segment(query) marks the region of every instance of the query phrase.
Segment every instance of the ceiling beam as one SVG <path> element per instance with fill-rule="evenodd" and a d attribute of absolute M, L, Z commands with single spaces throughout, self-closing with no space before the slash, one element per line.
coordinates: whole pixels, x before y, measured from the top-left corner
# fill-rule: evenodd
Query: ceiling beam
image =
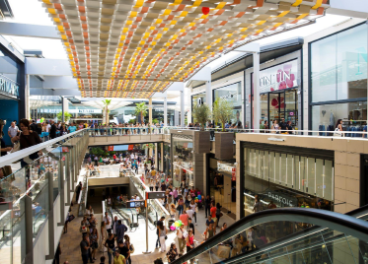
<path fill-rule="evenodd" d="M 3 35 L 18 36 L 43 38 L 56 39 L 61 40 L 60 35 L 57 31 L 55 27 L 56 26 L 50 26 L 38 25 L 21 23 L 17 23 L 0 21 L 0 34 Z"/>
<path fill-rule="evenodd" d="M 26 58 L 25 69 L 25 74 L 31 75 L 52 76 L 72 76 L 72 73 L 69 62 L 68 60 L 55 59 L 37 58 Z"/>

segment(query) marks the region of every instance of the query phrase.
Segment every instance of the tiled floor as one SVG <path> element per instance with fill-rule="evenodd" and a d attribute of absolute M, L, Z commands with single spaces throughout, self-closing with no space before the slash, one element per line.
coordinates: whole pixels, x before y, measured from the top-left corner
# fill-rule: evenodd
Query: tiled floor
<path fill-rule="evenodd" d="M 154 260 L 160 257 L 166 259 L 165 253 L 160 253 L 159 249 L 154 248 L 157 237 L 155 228 L 150 227 L 154 230 L 148 229 L 149 237 L 148 241 L 150 254 L 143 254 L 143 251 L 146 251 L 146 235 L 145 220 L 142 218 L 139 219 L 139 227 L 135 230 L 129 230 L 127 234 L 131 237 L 131 242 L 135 248 L 135 252 L 131 255 L 132 263 L 147 264 L 152 264 Z M 77 218 L 68 224 L 68 232 L 61 236 L 60 244 L 62 253 L 60 257 L 60 262 L 63 263 L 68 260 L 70 264 L 78 264 L 82 263 L 81 254 L 79 245 L 82 239 L 82 236 L 79 230 L 81 218 Z M 203 241 L 202 234 L 205 229 L 205 223 L 206 219 L 204 210 L 200 210 L 198 213 L 196 228 L 196 234 L 195 236 L 197 241 L 201 242 Z M 229 226 L 235 221 L 225 214 L 224 214 L 219 223 L 220 227 L 226 221 Z M 175 232 L 168 233 L 168 238 L 166 243 L 168 249 L 170 245 L 174 240 L 175 236 Z M 99 259 L 104 253 L 107 259 L 107 254 L 99 250 L 96 263 L 99 263 Z M 204 263 L 208 257 L 208 254 L 203 254 L 203 256 L 199 257 L 200 263 L 202 259 Z M 77 217 L 77 204 L 72 209 L 72 213 Z M 101 219 L 101 215 L 95 215 L 100 225 Z M 117 169 L 116 166 L 112 166 L 106 170 L 112 170 Z"/>

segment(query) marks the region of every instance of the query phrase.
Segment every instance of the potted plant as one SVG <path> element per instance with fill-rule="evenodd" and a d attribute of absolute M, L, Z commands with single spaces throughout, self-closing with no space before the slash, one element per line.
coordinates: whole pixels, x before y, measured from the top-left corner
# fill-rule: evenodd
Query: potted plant
<path fill-rule="evenodd" d="M 209 153 L 210 151 L 210 131 L 205 131 L 205 125 L 207 121 L 211 118 L 211 110 L 207 104 L 201 104 L 199 105 L 194 105 L 193 112 L 194 121 L 200 123 L 200 131 L 195 131 L 194 136 L 194 152 L 197 154 Z"/>
<path fill-rule="evenodd" d="M 64 122 L 67 123 L 70 119 L 72 115 L 68 112 L 64 112 Z M 61 121 L 62 121 L 62 112 L 59 112 L 57 115 L 57 119 Z"/>
<path fill-rule="evenodd" d="M 223 160 L 233 159 L 233 137 L 234 137 L 232 132 L 226 132 L 225 125 L 228 121 L 232 119 L 234 115 L 233 112 L 233 104 L 226 100 L 222 98 L 218 98 L 213 105 L 213 118 L 216 123 L 221 123 L 222 130 L 216 133 L 215 138 L 215 148 L 216 150 L 215 155 L 216 159 Z"/>

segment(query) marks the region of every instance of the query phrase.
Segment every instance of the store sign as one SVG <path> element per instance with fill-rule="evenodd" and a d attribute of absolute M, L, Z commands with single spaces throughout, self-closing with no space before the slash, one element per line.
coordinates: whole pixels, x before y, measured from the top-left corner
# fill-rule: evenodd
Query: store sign
<path fill-rule="evenodd" d="M 62 111 L 61 109 L 38 109 L 38 112 L 41 113 L 58 113 Z"/>
<path fill-rule="evenodd" d="M 98 114 L 102 113 L 102 110 L 100 109 L 71 109 L 70 108 L 69 113 L 84 114 Z"/>
<path fill-rule="evenodd" d="M 236 167 L 232 168 L 232 181 L 236 181 L 236 168 L 234 168 Z"/>
<path fill-rule="evenodd" d="M 14 97 L 19 97 L 19 86 L 15 83 L 11 81 L 5 77 L 4 76 L 0 76 L 0 92 L 1 92 Z"/>
<path fill-rule="evenodd" d="M 259 93 L 263 93 L 292 88 L 299 86 L 297 82 L 298 72 L 298 66 L 297 59 L 289 62 L 285 63 L 260 71 L 259 76 L 260 74 L 259 81 Z"/>
<path fill-rule="evenodd" d="M 295 207 L 296 205 L 292 198 L 284 195 L 277 194 L 270 192 L 269 191 L 266 195 L 270 198 L 284 205 L 291 207 Z"/>
<path fill-rule="evenodd" d="M 236 173 L 236 169 L 235 165 L 230 163 L 226 163 L 218 161 L 217 164 L 217 168 L 218 172 L 227 173 L 225 174 L 232 175 L 232 177 L 233 181 L 235 181 L 235 179 L 233 179 L 234 176 L 235 178 Z"/>

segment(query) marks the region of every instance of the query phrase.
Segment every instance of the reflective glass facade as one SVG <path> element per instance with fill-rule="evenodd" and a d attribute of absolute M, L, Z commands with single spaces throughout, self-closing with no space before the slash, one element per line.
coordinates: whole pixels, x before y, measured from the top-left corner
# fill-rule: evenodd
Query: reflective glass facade
<path fill-rule="evenodd" d="M 218 98 L 222 98 L 232 103 L 234 108 L 233 113 L 233 118 L 231 121 L 232 125 L 238 122 L 242 122 L 243 118 L 242 109 L 242 103 L 243 105 L 242 98 L 241 84 L 242 83 L 239 82 L 226 86 L 213 90 L 213 101 L 215 102 Z"/>
<path fill-rule="evenodd" d="M 367 117 L 367 45 L 367 24 L 362 24 L 317 41 L 310 44 L 310 55 L 311 71 L 310 76 L 311 118 L 312 124 L 311 129 L 316 130 L 333 130 L 338 119 L 342 119 L 344 129 L 348 130 L 352 127 L 360 129 Z"/>
<path fill-rule="evenodd" d="M 186 186 L 194 186 L 194 174 L 193 170 L 194 166 L 193 143 L 193 138 L 181 138 L 173 136 L 172 141 L 173 169 L 174 169 L 173 174 L 173 187 L 179 187 L 182 183 Z"/>

